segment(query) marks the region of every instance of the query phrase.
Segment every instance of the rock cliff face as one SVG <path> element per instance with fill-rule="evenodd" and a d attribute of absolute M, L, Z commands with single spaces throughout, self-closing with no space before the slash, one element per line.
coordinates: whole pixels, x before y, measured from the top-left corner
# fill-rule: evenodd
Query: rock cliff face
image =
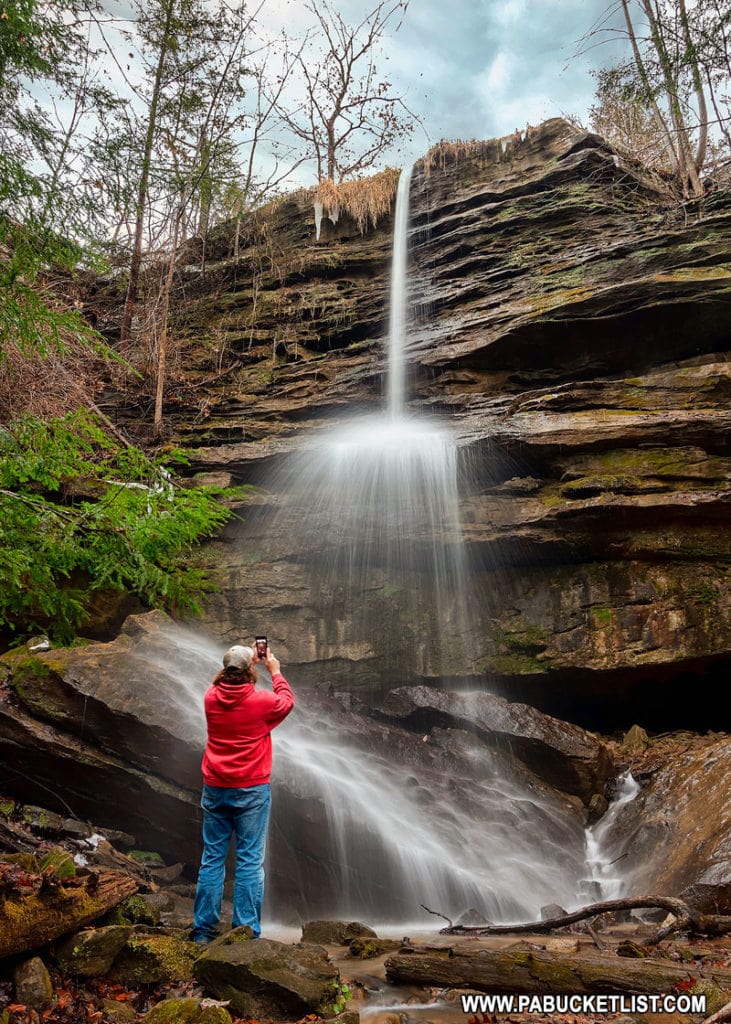
<path fill-rule="evenodd" d="M 637 721 L 652 732 L 678 727 L 720 728 L 711 686 L 725 680 L 731 649 L 727 577 L 731 543 L 728 428 L 731 387 L 731 195 L 721 192 L 681 209 L 597 138 L 553 120 L 518 137 L 445 153 L 443 165 L 417 168 L 412 187 L 413 326 L 409 412 L 424 422 L 444 422 L 458 454 L 460 536 L 418 509 L 410 520 L 409 553 L 399 578 L 377 544 L 359 562 L 356 581 L 343 550 L 337 500 L 321 519 L 330 440 L 347 418 L 382 408 L 391 222 L 363 234 L 344 216 L 315 242 L 312 210 L 305 197 L 289 197 L 251 230 L 237 261 L 223 232 L 204 277 L 191 265 L 175 323 L 181 353 L 165 412 L 177 440 L 192 449 L 194 471 L 253 486 L 236 518 L 204 552 L 221 589 L 207 599 L 203 627 L 222 643 L 266 632 L 301 693 L 309 712 L 282 751 L 290 768 L 275 836 L 275 886 L 282 903 L 314 913 L 343 912 L 343 892 L 358 894 L 352 912 L 374 895 L 402 915 L 417 901 L 393 866 L 452 904 L 484 888 L 485 821 L 524 838 L 533 904 L 539 905 L 549 863 L 547 903 L 584 871 L 582 814 L 613 771 L 604 746 L 581 729 L 543 721 L 522 702 L 603 733 Z M 134 620 L 117 642 L 11 664 L 11 691 L 0 692 L 0 748 L 12 770 L 18 751 L 27 760 L 13 787 L 36 802 L 62 782 L 75 812 L 100 821 L 99 792 L 108 793 L 110 821 L 152 841 L 167 856 L 196 861 L 197 766 L 202 736 L 188 716 L 221 653 L 191 639 L 158 648 L 144 621 Z M 624 810 L 613 840 L 638 886 L 665 891 L 712 888 L 727 906 L 728 823 L 697 814 L 729 786 L 728 740 L 721 737 L 646 770 L 641 798 Z M 524 890 L 508 871 L 489 895 L 490 908 L 503 917 L 526 911 L 503 896 Z M 437 589 L 429 580 L 436 547 L 453 555 Z M 433 848 L 422 822 L 442 835 L 432 864 L 408 858 Z M 171 706 L 171 675 L 197 680 Z M 444 863 L 456 864 L 467 889 L 438 874 Z M 535 861 L 536 835 L 554 852 Z M 504 798 L 505 777 L 521 789 Z"/>
<path fill-rule="evenodd" d="M 215 363 L 239 360 L 233 374 L 209 388 L 203 411 L 169 409 L 180 438 L 194 447 L 196 469 L 226 471 L 261 488 L 236 524 L 210 550 L 222 591 L 207 604 L 206 625 L 227 639 L 266 626 L 302 682 L 370 691 L 442 677 L 481 683 L 486 677 L 503 692 L 598 728 L 611 728 L 638 719 L 649 728 L 712 724 L 698 704 L 678 715 L 679 698 L 688 686 L 709 686 L 719 679 L 731 651 L 727 578 L 729 547 L 729 329 L 731 325 L 731 196 L 717 192 L 696 205 L 680 208 L 598 139 L 554 119 L 520 137 L 480 145 L 427 170 L 418 167 L 412 184 L 411 263 L 416 320 L 411 335 L 411 411 L 443 418 L 453 432 L 461 454 L 461 515 L 469 553 L 471 618 L 459 647 L 467 653 L 446 668 L 427 653 L 417 666 L 409 654 L 430 617 L 397 605 L 387 575 L 376 564 L 361 595 L 359 622 L 347 621 L 336 583 L 322 584 L 330 540 L 326 530 L 303 541 L 295 526 L 302 515 L 286 489 L 306 437 L 328 437 L 342 418 L 378 406 L 382 389 L 390 223 L 361 235 L 346 217 L 315 243 L 311 209 L 301 197 L 283 202 L 267 229 L 264 258 L 261 240 L 235 266 L 224 258 L 209 272 L 217 290 L 180 315 L 186 373 L 191 381 L 209 376 Z M 405 585 L 418 592 L 424 584 L 417 574 Z M 392 637 L 381 649 L 372 636 Z"/>

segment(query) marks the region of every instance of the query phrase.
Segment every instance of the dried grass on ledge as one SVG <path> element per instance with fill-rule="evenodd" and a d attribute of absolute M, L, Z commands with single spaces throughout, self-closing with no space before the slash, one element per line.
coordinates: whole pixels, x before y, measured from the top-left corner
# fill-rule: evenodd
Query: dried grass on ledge
<path fill-rule="evenodd" d="M 464 159 L 485 157 L 496 150 L 496 144 L 503 140 L 480 140 L 476 139 L 451 141 L 444 139 L 436 143 L 417 163 L 420 169 L 427 175 L 436 168 L 443 170 L 450 164 L 456 163 Z"/>
<path fill-rule="evenodd" d="M 388 168 L 370 177 L 336 183 L 326 178 L 313 190 L 312 198 L 314 203 L 321 203 L 326 216 L 335 222 L 341 214 L 346 213 L 354 219 L 362 235 L 369 226 L 375 228 L 380 220 L 391 211 L 401 171 L 395 168 Z"/>

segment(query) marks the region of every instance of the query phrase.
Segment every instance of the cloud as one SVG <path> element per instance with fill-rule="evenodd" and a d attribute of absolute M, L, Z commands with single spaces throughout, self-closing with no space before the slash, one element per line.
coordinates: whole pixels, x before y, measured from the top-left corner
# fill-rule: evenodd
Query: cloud
<path fill-rule="evenodd" d="M 504 93 L 511 82 L 512 72 L 514 61 L 512 57 L 504 51 L 500 51 L 486 70 L 478 74 L 475 85 L 479 93 L 483 93 L 487 99 L 497 93 Z"/>
<path fill-rule="evenodd" d="M 453 0 L 412 0 L 400 32 L 386 44 L 391 57 L 389 68 L 395 86 L 405 92 L 413 109 L 420 115 L 430 139 L 488 137 L 504 133 L 564 112 L 585 115 L 593 97 L 594 83 L 589 70 L 614 59 L 618 47 L 592 50 L 585 56 L 576 56 L 580 38 L 608 7 L 608 0 Z M 423 135 L 413 141 L 412 154 L 416 159 L 423 151 Z"/>

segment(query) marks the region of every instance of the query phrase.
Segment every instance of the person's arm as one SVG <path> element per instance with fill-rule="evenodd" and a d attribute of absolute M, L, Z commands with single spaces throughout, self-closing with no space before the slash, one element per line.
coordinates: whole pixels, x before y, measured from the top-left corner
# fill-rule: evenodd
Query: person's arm
<path fill-rule="evenodd" d="M 269 723 L 274 727 L 283 721 L 291 711 L 295 703 L 295 697 L 291 688 L 281 672 L 281 664 L 267 646 L 265 664 L 271 676 L 274 695 L 274 700 L 267 716 Z"/>

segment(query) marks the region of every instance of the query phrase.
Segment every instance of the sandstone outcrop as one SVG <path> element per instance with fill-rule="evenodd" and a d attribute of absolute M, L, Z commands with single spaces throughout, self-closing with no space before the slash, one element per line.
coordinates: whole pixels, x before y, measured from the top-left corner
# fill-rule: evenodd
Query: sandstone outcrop
<path fill-rule="evenodd" d="M 291 196 L 269 215 L 264 249 L 253 227 L 237 263 L 221 231 L 205 286 L 191 269 L 200 295 L 180 307 L 178 326 L 186 383 L 167 413 L 178 438 L 191 448 L 194 470 L 227 472 L 258 487 L 208 552 L 221 591 L 207 602 L 204 625 L 228 640 L 242 631 L 242 609 L 277 631 L 276 640 L 301 682 L 381 695 L 394 685 L 447 677 L 503 685 L 506 694 L 603 729 L 630 725 L 621 712 L 630 696 L 647 728 L 679 726 L 673 712 L 686 685 L 713 685 L 731 652 L 726 562 L 729 552 L 729 361 L 731 270 L 728 254 L 731 197 L 723 190 L 682 208 L 597 137 L 555 120 L 506 139 L 480 144 L 416 169 L 412 184 L 411 266 L 417 315 L 410 336 L 412 413 L 447 421 L 461 452 L 461 513 L 470 562 L 472 619 L 449 670 L 427 652 L 418 668 L 408 654 L 422 628 L 418 607 L 399 608 L 387 576 L 375 565 L 355 622 L 342 599 L 343 580 L 321 584 L 332 546 L 331 530 L 298 534 L 299 510 L 286 489 L 307 438 L 329 436 L 343 418 L 378 405 L 383 388 L 390 219 L 362 235 L 346 216 L 315 242 L 311 203 L 306 195 Z M 406 674 L 397 679 L 385 650 L 372 641 L 375 634 L 395 643 Z M 212 377 L 196 407 L 186 406 L 184 389 Z M 230 361 L 234 369 L 219 379 L 213 371 Z M 406 584 L 411 591 L 423 589 L 417 577 Z"/>
<path fill-rule="evenodd" d="M 472 729 L 487 742 L 506 749 L 558 789 L 579 796 L 587 805 L 594 795 L 603 793 L 605 785 L 614 775 L 613 759 L 606 746 L 585 730 L 542 714 L 531 707 L 520 703 L 513 703 L 489 693 L 456 693 L 425 687 L 395 689 L 390 692 L 378 710 L 388 718 L 398 720 L 408 727 L 422 732 L 437 724 Z"/>
<path fill-rule="evenodd" d="M 703 737 L 684 734 L 675 737 L 659 738 L 633 759 L 632 767 L 642 786 L 635 799 L 623 806 L 613 822 L 607 836 L 610 858 L 621 857 L 623 875 L 634 892 L 653 890 L 678 894 L 702 914 L 730 914 L 731 908 L 731 739 L 723 734 L 709 734 Z"/>

